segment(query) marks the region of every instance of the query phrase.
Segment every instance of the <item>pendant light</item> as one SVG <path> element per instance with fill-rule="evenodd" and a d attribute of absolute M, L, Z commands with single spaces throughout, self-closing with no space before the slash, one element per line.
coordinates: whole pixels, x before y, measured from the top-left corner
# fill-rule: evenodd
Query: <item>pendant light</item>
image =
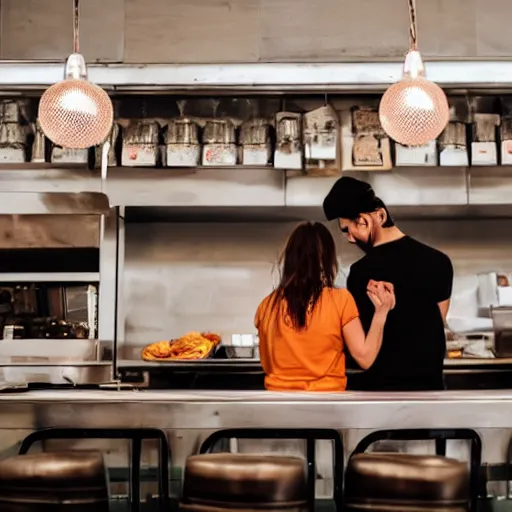
<path fill-rule="evenodd" d="M 417 34 L 415 0 L 408 0 L 410 19 L 410 49 L 406 56 L 401 80 L 389 87 L 382 97 L 379 108 L 379 115 L 381 124 L 385 132 L 395 141 L 406 146 L 422 146 L 437 138 L 445 128 L 449 120 L 449 105 L 444 91 L 436 84 L 425 78 L 425 68 L 417 44 Z"/>
<path fill-rule="evenodd" d="M 112 103 L 108 95 L 103 89 L 87 80 L 87 71 L 84 57 L 79 52 L 79 0 L 74 0 L 74 53 L 69 56 L 66 64 L 64 80 L 53 85 L 45 91 L 40 101 L 38 118 L 43 132 L 54 144 L 67 148 L 78 149 L 85 149 L 102 143 L 109 135 L 113 122 L 113 108 Z"/>

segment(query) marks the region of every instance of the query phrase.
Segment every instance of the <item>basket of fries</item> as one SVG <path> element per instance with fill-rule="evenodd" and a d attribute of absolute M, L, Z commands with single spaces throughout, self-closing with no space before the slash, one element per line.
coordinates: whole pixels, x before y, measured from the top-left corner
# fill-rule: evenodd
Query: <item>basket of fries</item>
<path fill-rule="evenodd" d="M 216 348 L 221 343 L 221 337 L 216 334 L 208 332 L 203 333 L 195 332 L 190 332 L 179 338 L 166 341 L 160 341 L 146 346 L 142 351 L 142 359 L 146 361 L 176 361 L 197 360 L 206 359 L 213 356 Z"/>

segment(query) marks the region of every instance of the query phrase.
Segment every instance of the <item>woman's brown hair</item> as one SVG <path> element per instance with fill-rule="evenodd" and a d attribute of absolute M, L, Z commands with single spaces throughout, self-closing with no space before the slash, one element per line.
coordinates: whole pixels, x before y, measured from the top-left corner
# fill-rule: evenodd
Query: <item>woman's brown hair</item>
<path fill-rule="evenodd" d="M 274 308 L 284 298 L 287 312 L 295 329 L 303 329 L 306 325 L 308 310 L 313 310 L 317 303 L 324 287 L 333 287 L 338 271 L 335 242 L 329 230 L 321 223 L 306 222 L 301 224 L 291 233 L 280 259 L 281 269 L 281 279 L 274 296 Z"/>

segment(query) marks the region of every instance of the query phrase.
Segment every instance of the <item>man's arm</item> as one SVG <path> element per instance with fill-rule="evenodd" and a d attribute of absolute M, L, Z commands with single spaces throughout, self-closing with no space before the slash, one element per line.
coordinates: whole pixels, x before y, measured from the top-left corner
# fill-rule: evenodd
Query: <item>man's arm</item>
<path fill-rule="evenodd" d="M 450 304 L 450 299 L 448 299 L 438 303 L 438 306 L 440 310 L 444 325 L 447 327 L 446 319 Z"/>
<path fill-rule="evenodd" d="M 443 261 L 437 267 L 434 267 L 438 277 L 438 288 L 437 295 L 438 305 L 445 327 L 447 326 L 446 323 L 447 316 L 449 309 L 453 284 L 453 266 L 449 258 L 445 255 L 443 255 Z"/>

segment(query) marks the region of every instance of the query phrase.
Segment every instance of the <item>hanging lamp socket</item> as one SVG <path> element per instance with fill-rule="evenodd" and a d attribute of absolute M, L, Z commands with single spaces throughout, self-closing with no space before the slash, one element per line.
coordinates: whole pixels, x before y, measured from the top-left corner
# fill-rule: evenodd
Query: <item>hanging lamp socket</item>
<path fill-rule="evenodd" d="M 406 55 L 403 67 L 403 78 L 409 78 L 413 79 L 418 78 L 425 78 L 425 67 L 420 52 L 417 50 L 410 50 Z"/>
<path fill-rule="evenodd" d="M 86 64 L 83 55 L 77 53 L 73 53 L 67 59 L 65 68 L 64 79 L 74 79 L 78 80 L 81 79 L 86 80 L 88 75 L 87 70 Z"/>

